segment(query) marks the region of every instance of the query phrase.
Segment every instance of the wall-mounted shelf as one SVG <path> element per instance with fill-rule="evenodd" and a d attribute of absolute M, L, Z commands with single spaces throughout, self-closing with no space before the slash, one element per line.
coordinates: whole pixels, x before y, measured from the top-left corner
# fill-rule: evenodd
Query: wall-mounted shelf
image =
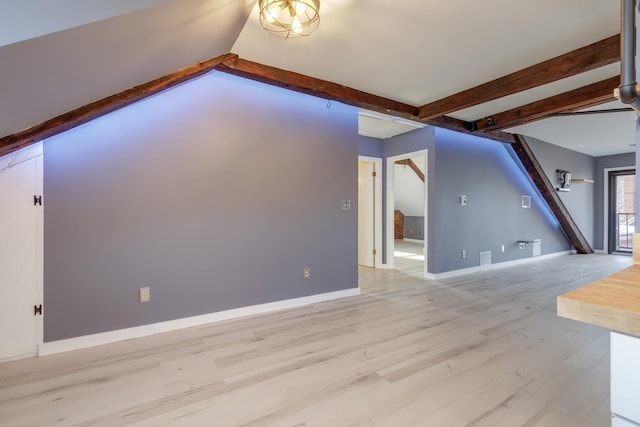
<path fill-rule="evenodd" d="M 571 181 L 571 183 L 588 183 L 593 184 L 595 180 L 583 178 L 572 178 Z"/>

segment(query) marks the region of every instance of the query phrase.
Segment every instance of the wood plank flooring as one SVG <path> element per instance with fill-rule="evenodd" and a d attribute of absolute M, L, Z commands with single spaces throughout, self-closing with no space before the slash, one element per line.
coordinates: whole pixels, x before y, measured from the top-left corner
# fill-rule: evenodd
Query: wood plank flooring
<path fill-rule="evenodd" d="M 631 265 L 630 257 L 595 255 L 570 255 L 539 262 L 438 281 L 423 280 L 418 275 L 389 270 L 360 269 L 361 296 L 168 333 L 61 354 L 0 364 L 0 426 L 435 426 L 609 426 L 609 354 L 607 330 L 555 316 L 555 296 Z"/>

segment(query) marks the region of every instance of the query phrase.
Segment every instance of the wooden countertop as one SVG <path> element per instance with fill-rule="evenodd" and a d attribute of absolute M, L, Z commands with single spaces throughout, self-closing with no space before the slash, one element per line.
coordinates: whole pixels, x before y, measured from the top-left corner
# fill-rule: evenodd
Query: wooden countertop
<path fill-rule="evenodd" d="M 557 315 L 564 317 L 608 328 L 615 331 L 633 335 L 640 336 L 640 264 L 634 264 L 633 266 L 587 285 L 557 297 Z"/>

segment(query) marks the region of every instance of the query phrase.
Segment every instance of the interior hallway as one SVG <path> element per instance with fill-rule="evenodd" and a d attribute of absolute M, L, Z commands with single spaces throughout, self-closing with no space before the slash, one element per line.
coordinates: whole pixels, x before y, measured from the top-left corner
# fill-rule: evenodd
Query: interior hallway
<path fill-rule="evenodd" d="M 628 266 L 631 258 L 601 255 L 570 255 L 537 262 L 438 281 L 425 280 L 400 271 L 360 269 L 362 295 L 295 309 L 214 324 L 45 357 L 0 364 L 0 425 L 7 426 L 240 426 L 344 426 L 348 425 L 429 426 L 601 426 L 609 424 L 609 331 L 555 316 L 555 296 Z"/>

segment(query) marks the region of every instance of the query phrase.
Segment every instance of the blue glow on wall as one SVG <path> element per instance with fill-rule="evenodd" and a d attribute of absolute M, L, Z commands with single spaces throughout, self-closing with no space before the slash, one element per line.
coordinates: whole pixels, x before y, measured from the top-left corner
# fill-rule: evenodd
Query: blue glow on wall
<path fill-rule="evenodd" d="M 455 132 L 444 129 L 438 129 L 438 132 L 447 138 L 447 144 L 458 144 L 460 149 L 473 150 L 480 146 L 484 152 L 490 152 L 492 156 L 500 166 L 506 177 L 521 191 L 522 195 L 527 195 L 531 196 L 532 209 L 534 209 L 541 213 L 548 224 L 555 229 L 563 233 L 560 223 L 529 176 L 527 172 L 510 145 L 503 143 L 474 136 Z"/>

